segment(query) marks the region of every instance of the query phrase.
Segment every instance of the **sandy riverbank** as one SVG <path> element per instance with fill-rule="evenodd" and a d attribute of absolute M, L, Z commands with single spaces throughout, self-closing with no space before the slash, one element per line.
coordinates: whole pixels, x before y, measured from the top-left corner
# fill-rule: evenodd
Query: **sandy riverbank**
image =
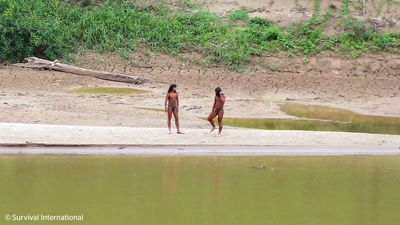
<path fill-rule="evenodd" d="M 0 123 L 0 144 L 11 146 L 66 146 L 70 145 L 81 146 L 310 146 L 355 147 L 400 147 L 400 135 L 394 135 L 370 134 L 338 132 L 320 132 L 279 130 L 273 131 L 267 130 L 239 129 L 227 128 L 221 136 L 214 133 L 210 133 L 208 129 L 184 129 L 185 134 L 181 135 L 174 133 L 169 135 L 166 128 L 115 127 L 95 126 L 79 126 L 57 125 L 31 124 L 7 123 Z"/>
<path fill-rule="evenodd" d="M 304 63 L 300 57 L 288 59 L 279 55 L 267 58 L 270 62 L 280 66 L 278 71 L 272 71 L 265 69 L 237 73 L 221 68 L 207 68 L 197 65 L 193 65 L 168 56 L 157 54 L 146 56 L 140 51 L 132 55 L 133 61 L 125 60 L 114 54 L 103 55 L 89 54 L 83 56 L 76 62 L 78 66 L 99 70 L 113 70 L 146 77 L 152 82 L 141 85 L 131 85 L 52 71 L 38 71 L 7 66 L 0 67 L 0 122 L 21 123 L 110 126 L 149 127 L 166 127 L 166 117 L 164 112 L 151 110 L 145 108 L 163 109 L 165 93 L 170 83 L 177 83 L 181 101 L 181 123 L 183 128 L 208 128 L 208 124 L 198 118 L 208 116 L 213 100 L 213 91 L 216 86 L 221 86 L 227 96 L 226 117 L 290 118 L 280 110 L 278 104 L 286 101 L 338 107 L 368 114 L 398 116 L 400 111 L 400 79 L 395 76 L 400 59 L 397 55 L 371 55 L 356 59 L 329 55 L 311 58 L 309 63 Z M 72 89 L 76 87 L 97 85 L 131 87 L 149 91 L 145 94 L 127 95 L 94 95 L 73 93 Z M 382 64 L 389 58 L 392 66 L 385 65 L 388 70 L 380 70 Z M 361 71 L 360 66 L 368 71 Z M 319 68 L 322 63 L 325 67 Z"/>
<path fill-rule="evenodd" d="M 214 86 L 221 86 L 228 97 L 225 111 L 227 117 L 283 118 L 292 117 L 279 110 L 278 104 L 285 101 L 334 106 L 368 114 L 400 116 L 400 81 L 397 76 L 393 76 L 398 67 L 386 65 L 387 70 L 380 70 L 380 65 L 390 58 L 392 63 L 398 63 L 400 59 L 397 55 L 385 54 L 368 56 L 356 59 L 327 54 L 319 57 L 311 57 L 309 63 L 305 63 L 299 58 L 294 57 L 289 60 L 278 55 L 267 58 L 279 66 L 279 70 L 273 71 L 267 69 L 251 70 L 241 73 L 229 71 L 223 68 L 208 68 L 187 63 L 171 57 L 159 54 L 147 56 L 141 52 L 135 52 L 130 62 L 114 54 L 97 55 L 89 54 L 83 55 L 75 65 L 98 70 L 113 70 L 146 77 L 152 82 L 137 86 L 52 71 L 38 71 L 7 66 L 0 66 L 0 120 L 1 124 L 0 144 L 14 144 L 35 143 L 39 144 L 130 145 L 217 145 L 268 146 L 273 145 L 296 146 L 339 146 L 344 147 L 367 146 L 400 147 L 400 136 L 325 132 L 248 130 L 227 127 L 221 137 L 209 133 L 209 124 L 199 118 L 206 116 L 211 109 Z M 165 113 L 156 109 L 162 109 L 165 93 L 170 83 L 177 83 L 181 99 L 180 113 L 182 126 L 186 134 L 181 136 L 175 134 L 167 135 Z M 73 93 L 72 89 L 76 87 L 97 85 L 131 87 L 148 91 L 147 93 L 130 95 L 94 95 Z M 360 66 L 365 66 L 365 71 L 358 70 Z"/>

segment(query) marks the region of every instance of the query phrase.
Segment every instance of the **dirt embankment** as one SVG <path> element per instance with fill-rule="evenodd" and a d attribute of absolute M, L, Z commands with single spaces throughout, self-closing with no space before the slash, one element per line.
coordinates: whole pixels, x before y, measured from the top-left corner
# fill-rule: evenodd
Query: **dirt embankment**
<path fill-rule="evenodd" d="M 302 56 L 294 56 L 290 58 L 283 54 L 272 55 L 260 58 L 257 65 L 242 73 L 229 71 L 222 67 L 207 67 L 193 64 L 165 55 L 138 51 L 131 55 L 131 60 L 126 60 L 115 54 L 100 54 L 88 53 L 77 58 L 75 65 L 93 69 L 122 72 L 134 75 L 142 75 L 152 81 L 140 86 L 136 86 L 51 71 L 38 71 L 7 66 L 0 67 L 0 122 L 8 122 L 120 126 L 153 127 L 165 127 L 165 113 L 142 108 L 163 108 L 165 92 L 170 83 L 177 83 L 181 99 L 181 109 L 182 123 L 183 127 L 207 128 L 208 124 L 197 118 L 207 116 L 211 108 L 213 91 L 216 86 L 221 86 L 228 97 L 226 107 L 226 115 L 232 117 L 288 117 L 279 110 L 278 103 L 284 101 L 292 101 L 341 107 L 364 113 L 400 116 L 400 56 L 391 54 L 369 54 L 356 58 L 327 53 L 310 57 L 309 62 L 305 63 Z M 119 96 L 78 94 L 73 92 L 71 88 L 90 85 L 130 86 L 150 90 L 150 93 L 134 95 Z"/>
<path fill-rule="evenodd" d="M 180 10 L 188 5 L 188 2 L 196 3 L 205 8 L 219 15 L 224 15 L 233 10 L 242 8 L 248 10 L 251 17 L 257 16 L 269 19 L 280 25 L 286 25 L 292 23 L 306 20 L 312 17 L 313 11 L 318 11 L 319 15 L 324 16 L 331 15 L 327 25 L 325 28 L 325 33 L 332 34 L 342 31 L 338 27 L 338 18 L 340 14 L 343 14 L 344 8 L 342 0 L 317 1 L 309 0 L 228 0 L 194 0 L 190 1 L 184 0 L 164 0 L 162 2 L 174 9 Z M 395 0 L 391 1 L 377 0 L 358 0 L 356 1 L 349 1 L 348 10 L 353 17 L 370 24 L 376 29 L 384 31 L 400 31 L 400 2 Z M 152 0 L 148 1 L 140 0 L 130 0 L 135 4 L 141 6 L 159 4 L 160 1 Z"/>

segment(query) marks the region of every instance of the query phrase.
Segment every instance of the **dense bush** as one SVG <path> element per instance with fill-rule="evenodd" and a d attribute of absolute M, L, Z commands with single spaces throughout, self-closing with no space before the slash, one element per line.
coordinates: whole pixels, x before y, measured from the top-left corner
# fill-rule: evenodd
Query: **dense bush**
<path fill-rule="evenodd" d="M 315 24 L 319 23 L 318 12 L 308 21 L 284 27 L 275 26 L 271 21 L 261 18 L 250 18 L 245 10 L 236 10 L 224 17 L 220 17 L 214 14 L 204 10 L 173 12 L 162 6 L 151 6 L 139 8 L 124 0 L 108 1 L 98 1 L 18 0 L 0 0 L 0 59 L 10 62 L 20 61 L 25 57 L 34 55 L 50 59 L 61 58 L 79 49 L 92 49 L 100 51 L 114 51 L 123 52 L 135 49 L 139 44 L 143 44 L 152 49 L 170 54 L 177 54 L 183 51 L 196 51 L 203 55 L 208 62 L 217 63 L 222 63 L 233 69 L 239 69 L 248 62 L 252 54 L 281 50 L 302 53 L 306 55 L 327 49 L 334 50 L 344 50 L 356 55 L 363 51 L 374 50 L 388 50 L 400 47 L 400 38 L 398 33 L 378 33 L 361 23 L 351 20 L 346 25 L 346 29 L 343 33 L 333 36 L 326 36 Z"/>

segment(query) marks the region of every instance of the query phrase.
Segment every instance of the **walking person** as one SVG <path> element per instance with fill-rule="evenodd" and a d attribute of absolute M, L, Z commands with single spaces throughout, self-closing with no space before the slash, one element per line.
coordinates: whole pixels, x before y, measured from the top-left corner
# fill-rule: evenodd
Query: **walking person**
<path fill-rule="evenodd" d="M 170 135 L 171 133 L 171 123 L 172 115 L 174 116 L 176 128 L 178 134 L 183 134 L 180 129 L 179 122 L 179 116 L 178 112 L 179 106 L 179 99 L 177 91 L 177 85 L 175 84 L 171 84 L 166 95 L 165 100 L 165 112 L 166 112 L 168 116 L 167 121 L 169 132 Z"/>
<path fill-rule="evenodd" d="M 222 132 L 223 126 L 224 106 L 225 102 L 225 98 L 226 98 L 220 87 L 217 87 L 215 90 L 215 95 L 213 107 L 211 112 L 208 117 L 208 120 L 212 126 L 211 132 L 213 132 L 214 131 L 216 127 L 214 122 L 213 119 L 218 116 L 219 134 L 223 133 Z"/>

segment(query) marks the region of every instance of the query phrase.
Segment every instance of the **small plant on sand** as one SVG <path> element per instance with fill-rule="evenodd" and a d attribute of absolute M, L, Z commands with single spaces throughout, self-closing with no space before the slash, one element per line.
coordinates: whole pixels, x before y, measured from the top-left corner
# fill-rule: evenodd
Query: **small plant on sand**
<path fill-rule="evenodd" d="M 279 65 L 272 63 L 267 63 L 266 66 L 269 70 L 274 71 L 278 71 L 279 69 Z"/>
<path fill-rule="evenodd" d="M 247 11 L 244 9 L 236 9 L 238 10 L 234 10 L 228 13 L 227 17 L 232 20 L 237 20 L 248 21 L 250 18 Z"/>

